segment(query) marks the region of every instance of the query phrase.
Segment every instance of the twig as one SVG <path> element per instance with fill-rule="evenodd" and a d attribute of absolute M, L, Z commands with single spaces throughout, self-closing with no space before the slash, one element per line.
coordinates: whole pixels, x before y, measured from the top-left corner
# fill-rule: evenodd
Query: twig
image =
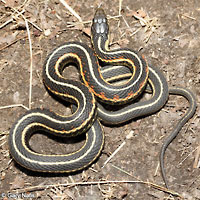
<path fill-rule="evenodd" d="M 14 17 L 12 17 L 12 18 L 5 22 L 1 25 L 0 26 L 0 30 L 2 28 L 13 21 L 14 19 Z M 26 11 L 24 10 L 20 11 L 22 12 L 17 13 L 16 17 L 18 17 L 24 13 Z"/>
<path fill-rule="evenodd" d="M 197 19 L 186 14 L 182 14 L 181 13 L 182 17 L 188 18 L 194 20 L 195 20 Z"/>
<path fill-rule="evenodd" d="M 178 165 L 182 165 L 183 162 L 193 153 L 197 150 L 197 148 L 191 152 L 181 161 L 180 161 Z"/>
<path fill-rule="evenodd" d="M 40 186 L 42 185 L 33 186 L 18 190 L 19 193 L 23 192 L 34 191 L 46 189 L 54 187 L 58 187 L 60 186 L 67 187 L 71 187 L 83 185 L 95 185 L 102 184 L 119 183 L 142 183 L 140 182 L 144 183 L 141 181 L 92 181 L 90 182 L 78 182 L 68 183 L 52 184 L 48 185 L 44 185 Z"/>
<path fill-rule="evenodd" d="M 6 140 L 0 144 L 0 147 L 4 145 L 7 141 Z M 3 137 L 3 139 L 4 139 L 4 138 Z"/>
<path fill-rule="evenodd" d="M 16 9 L 12 7 L 8 6 L 17 13 L 17 17 L 20 16 L 24 17 L 22 18 L 25 19 L 37 29 L 42 32 L 43 30 L 38 26 L 29 20 L 25 18 L 23 14 L 25 11 L 26 10 L 23 10 L 20 12 Z M 5 4 L 7 3 L 3 0 L 0 0 Z M 13 20 L 12 18 L 10 22 L 8 19 L 9 23 L 13 21 Z M 2 24 L 0 27 L 1 29 Z"/>
<path fill-rule="evenodd" d="M 141 181 L 141 180 L 131 174 L 123 169 L 119 168 L 119 167 L 112 164 L 111 165 L 111 166 L 120 171 L 124 173 L 129 176 L 133 177 L 138 180 Z"/>
<path fill-rule="evenodd" d="M 200 167 L 200 145 L 194 150 L 196 151 L 195 156 L 194 165 L 193 163 L 193 168 L 196 168 Z"/>
<path fill-rule="evenodd" d="M 142 29 L 142 27 L 139 27 L 137 30 L 130 34 L 132 35 L 129 36 L 133 36 L 134 35 Z"/>
<path fill-rule="evenodd" d="M 61 3 L 68 9 L 70 13 L 76 17 L 79 21 L 80 22 L 82 22 L 82 20 L 80 16 L 76 13 L 74 9 L 73 9 L 67 4 L 65 0 L 60 0 Z"/>
<path fill-rule="evenodd" d="M 158 163 L 156 169 L 154 173 L 154 176 L 157 176 L 157 173 L 160 165 L 158 161 Z"/>
<path fill-rule="evenodd" d="M 12 104 L 14 105 L 2 106 L 1 105 L 0 110 L 5 109 L 17 107 L 21 107 L 27 110 L 28 110 L 30 109 L 22 104 Z"/>
<path fill-rule="evenodd" d="M 0 51 L 7 48 L 8 47 L 14 44 L 20 40 L 23 39 L 27 38 L 29 36 L 23 36 L 21 37 L 17 39 L 16 39 L 9 44 L 6 45 L 1 48 L 0 47 Z"/>
<path fill-rule="evenodd" d="M 6 167 L 1 170 L 0 169 L 0 173 L 4 171 L 9 168 L 9 166 L 13 160 L 14 159 L 10 159 L 8 162 Z"/>
<path fill-rule="evenodd" d="M 37 25 L 30 21 L 31 20 L 25 19 L 37 29 L 42 32 L 44 31 Z"/>
<path fill-rule="evenodd" d="M 124 0 L 119 0 L 119 15 L 121 15 L 122 5 L 122 1 Z"/>
<path fill-rule="evenodd" d="M 41 190 L 50 188 L 55 187 L 63 186 L 64 187 L 72 187 L 76 186 L 91 185 L 107 184 L 116 183 L 122 183 L 137 184 L 135 183 L 145 184 L 154 188 L 170 194 L 174 196 L 176 196 L 182 199 L 184 198 L 181 195 L 174 191 L 169 190 L 166 188 L 160 186 L 156 184 L 146 181 L 131 181 L 127 180 L 122 181 L 108 180 L 106 181 L 100 181 L 82 182 L 67 183 L 61 184 L 55 184 L 39 186 L 35 186 L 29 187 L 22 189 L 17 190 L 17 192 L 21 193 L 26 192 Z"/>
<path fill-rule="evenodd" d="M 180 28 L 182 25 L 180 14 L 178 14 L 177 16 L 178 18 Z"/>
<path fill-rule="evenodd" d="M 104 163 L 105 164 L 101 167 L 104 168 L 107 163 L 115 156 L 118 152 L 126 143 L 125 140 L 111 155 Z"/>
<path fill-rule="evenodd" d="M 110 16 L 108 16 L 108 19 L 113 19 L 122 17 L 121 13 L 120 15 Z"/>

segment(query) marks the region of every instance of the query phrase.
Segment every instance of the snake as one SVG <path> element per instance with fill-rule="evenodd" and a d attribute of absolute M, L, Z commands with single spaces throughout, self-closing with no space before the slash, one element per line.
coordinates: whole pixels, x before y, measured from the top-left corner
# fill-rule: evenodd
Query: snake
<path fill-rule="evenodd" d="M 91 29 L 91 38 L 92 48 L 85 44 L 77 41 L 67 42 L 57 47 L 51 51 L 44 62 L 42 75 L 44 84 L 47 90 L 54 95 L 63 100 L 69 102 L 73 105 L 72 114 L 68 116 L 61 115 L 48 109 L 35 108 L 28 111 L 18 118 L 10 130 L 9 139 L 9 146 L 10 152 L 15 161 L 24 167 L 33 171 L 46 172 L 65 172 L 69 173 L 85 169 L 89 166 L 99 157 L 104 145 L 104 133 L 100 121 L 110 124 L 118 124 L 127 122 L 135 118 L 153 114 L 162 108 L 166 104 L 169 94 L 183 95 L 189 101 L 190 107 L 188 111 L 182 118 L 174 130 L 164 143 L 161 150 L 160 158 L 161 172 L 165 183 L 168 188 L 164 167 L 164 155 L 168 146 L 177 135 L 180 130 L 184 125 L 194 114 L 196 107 L 196 103 L 195 98 L 191 91 L 183 88 L 169 88 L 166 80 L 161 71 L 157 68 L 148 64 L 143 55 L 129 48 L 121 48 L 113 50 L 109 49 L 109 28 L 108 21 L 103 9 L 98 8 L 93 19 Z M 86 139 L 84 145 L 77 151 L 67 154 L 56 155 L 48 154 L 44 154 L 36 152 L 30 147 L 29 142 L 33 134 L 42 131 L 62 137 L 77 137 L 81 134 L 85 134 Z M 77 66 L 80 74 L 81 82 L 73 79 L 68 79 L 63 76 L 63 71 L 72 63 Z M 149 100 L 132 103 L 146 90 L 151 90 L 152 96 Z M 123 106 L 123 109 L 111 112 L 105 109 L 101 104 L 106 104 L 114 106 Z M 111 83 L 119 80 L 127 79 L 123 83 L 117 84 Z M 101 62 L 106 66 L 99 66 Z"/>

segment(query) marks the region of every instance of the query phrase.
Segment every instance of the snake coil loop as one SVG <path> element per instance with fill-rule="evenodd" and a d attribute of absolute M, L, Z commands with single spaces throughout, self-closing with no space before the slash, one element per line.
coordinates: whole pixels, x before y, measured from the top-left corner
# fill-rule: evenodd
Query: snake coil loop
<path fill-rule="evenodd" d="M 167 188 L 168 186 L 164 169 L 164 155 L 168 146 L 177 135 L 180 130 L 189 119 L 194 115 L 196 108 L 196 103 L 195 98 L 191 91 L 183 88 L 169 88 L 166 80 L 162 73 L 157 68 L 147 64 L 144 58 L 138 52 L 125 48 L 121 49 L 110 50 L 108 46 L 109 42 L 109 28 L 106 16 L 102 9 L 97 9 L 93 21 L 91 29 L 92 37 L 91 39 L 94 50 L 79 42 L 69 42 L 58 47 L 52 51 L 46 59 L 43 70 L 43 78 L 45 86 L 49 91 L 65 101 L 69 101 L 76 105 L 76 109 L 71 116 L 62 116 L 45 109 L 34 109 L 27 112 L 19 118 L 10 130 L 9 141 L 10 152 L 14 159 L 21 165 L 33 171 L 52 172 L 71 172 L 83 169 L 90 165 L 99 155 L 103 147 L 104 139 L 104 135 L 99 120 L 109 124 L 117 124 L 126 122 L 137 117 L 149 115 L 158 111 L 164 106 L 168 99 L 169 94 L 183 95 L 189 101 L 190 107 L 186 114 L 182 117 L 177 125 L 171 134 L 164 143 L 161 150 L 160 158 L 161 172 Z M 87 131 L 85 144 L 77 151 L 70 154 L 62 155 L 48 155 L 35 152 L 29 148 L 28 141 L 33 134 L 39 130 L 60 136 L 74 136 Z M 145 90 L 147 83 L 151 88 L 152 98 L 145 101 L 124 105 L 123 109 L 111 112 L 105 109 L 100 103 L 112 104 L 117 105 L 133 101 L 136 98 Z M 63 77 L 62 72 L 67 63 L 74 62 L 78 67 L 83 83 Z M 123 79 L 128 79 L 125 83 L 115 84 L 111 83 Z M 98 60 L 107 65 L 100 68 Z"/>

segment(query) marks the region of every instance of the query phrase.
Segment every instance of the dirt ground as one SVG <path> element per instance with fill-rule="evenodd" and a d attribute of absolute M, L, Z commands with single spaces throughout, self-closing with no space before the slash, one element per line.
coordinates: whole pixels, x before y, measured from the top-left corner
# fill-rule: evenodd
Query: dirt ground
<path fill-rule="evenodd" d="M 42 82 L 42 67 L 47 54 L 55 47 L 67 41 L 81 41 L 90 45 L 90 22 L 98 5 L 101 5 L 110 17 L 110 24 L 111 48 L 128 47 L 138 50 L 144 55 L 149 62 L 162 70 L 170 86 L 181 86 L 189 89 L 196 95 L 197 105 L 200 105 L 200 50 L 200 5 L 198 0 L 184 0 L 174 1 L 154 0 L 150 1 L 142 0 L 107 1 L 103 0 L 66 1 L 79 15 L 84 22 L 81 26 L 77 18 L 68 11 L 59 0 L 43 1 L 30 0 L 24 1 L 8 0 L 6 6 L 3 0 L 0 3 L 0 116 L 0 173 L 0 198 L 7 199 L 53 199 L 97 200 L 102 199 L 146 199 L 150 200 L 159 199 L 180 199 L 161 190 L 145 183 L 148 182 L 153 183 L 159 186 L 164 186 L 159 167 L 159 153 L 163 142 L 180 118 L 187 111 L 188 103 L 183 97 L 171 96 L 163 109 L 154 115 L 139 119 L 118 127 L 112 127 L 104 126 L 105 138 L 105 143 L 103 151 L 98 160 L 91 166 L 82 172 L 71 174 L 50 174 L 31 172 L 19 166 L 10 157 L 8 147 L 8 136 L 10 128 L 20 115 L 26 111 L 26 107 L 33 108 L 41 107 L 48 108 L 59 113 L 66 113 L 68 109 L 51 97 L 46 91 Z M 198 165 L 200 146 L 200 111 L 198 107 L 196 114 L 183 128 L 178 136 L 169 147 L 166 152 L 165 161 L 165 166 L 170 189 L 180 194 L 184 199 L 193 200 L 200 199 L 200 170 Z M 68 141 L 54 141 L 43 135 L 35 135 L 31 140 L 31 144 L 37 151 L 45 153 L 63 153 L 67 151 L 77 149 L 84 141 L 74 142 L 70 145 Z M 24 17 L 29 20 L 28 24 L 31 38 L 32 60 L 30 54 L 30 42 L 27 36 L 27 27 L 23 17 L 17 14 L 15 10 L 22 11 Z M 113 158 L 102 168 L 108 158 L 119 146 L 123 145 Z M 30 62 L 32 66 L 31 101 L 29 95 L 30 87 Z M 100 181 L 111 181 L 124 181 L 124 182 L 101 184 Z M 139 14 L 144 19 L 138 19 L 137 10 L 143 10 Z M 75 186 L 66 185 L 74 182 L 80 183 Z M 142 181 L 139 183 L 128 183 L 128 181 Z M 94 184 L 83 185 L 87 182 L 93 182 Z M 75 74 L 72 67 L 70 74 Z M 9 24 L 4 23 L 11 19 Z"/>

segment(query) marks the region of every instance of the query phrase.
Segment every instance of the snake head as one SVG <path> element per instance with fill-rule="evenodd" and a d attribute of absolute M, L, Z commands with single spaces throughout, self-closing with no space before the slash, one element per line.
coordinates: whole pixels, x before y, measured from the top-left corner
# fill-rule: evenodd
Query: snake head
<path fill-rule="evenodd" d="M 91 32 L 93 40 L 95 39 L 95 40 L 99 38 L 99 37 L 103 37 L 106 41 L 108 38 L 108 36 L 109 28 L 107 20 L 106 15 L 103 9 L 99 8 L 96 11 L 96 12 L 94 16 L 92 25 L 91 30 Z"/>

